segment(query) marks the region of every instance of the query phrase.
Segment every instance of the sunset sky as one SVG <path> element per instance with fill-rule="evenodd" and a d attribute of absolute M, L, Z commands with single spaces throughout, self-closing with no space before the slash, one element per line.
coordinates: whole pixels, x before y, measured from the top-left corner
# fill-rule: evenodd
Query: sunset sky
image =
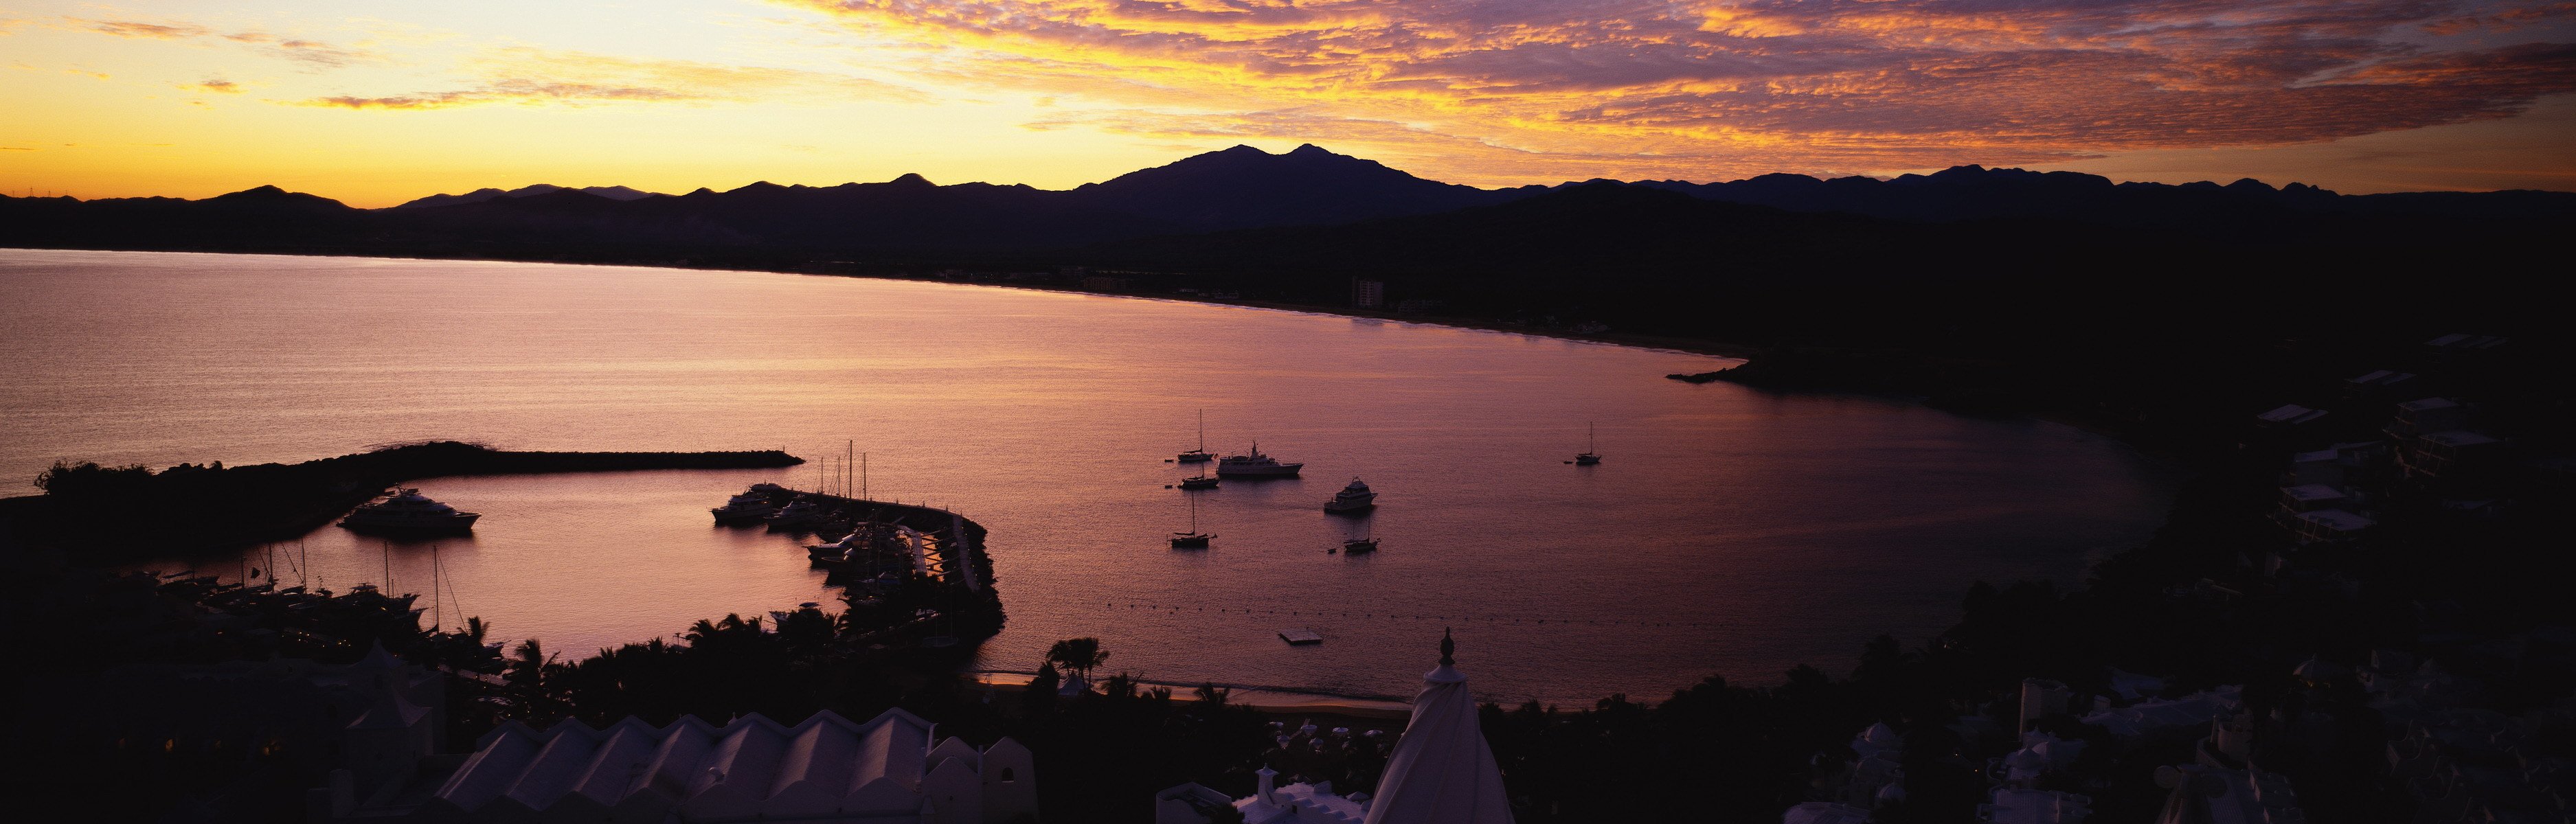
<path fill-rule="evenodd" d="M 1886 175 L 1970 163 L 2089 171 L 2124 180 L 2298 180 L 2352 193 L 2425 189 L 2576 188 L 2576 2 L 2399 0 L 1682 0 L 1660 3 L 1589 0 L 1216 0 L 1029 2 L 1018 0 L 736 0 L 92 3 L 0 0 L 0 188 L 99 197 L 157 195 L 199 197 L 271 183 L 371 207 L 486 186 L 623 184 L 668 193 L 765 181 L 824 185 L 918 173 L 943 184 L 979 180 L 1063 188 L 1241 142 L 1279 151 L 1307 141 L 1446 181 L 1492 186 L 1595 178 L 1725 180 L 1774 171 Z"/>

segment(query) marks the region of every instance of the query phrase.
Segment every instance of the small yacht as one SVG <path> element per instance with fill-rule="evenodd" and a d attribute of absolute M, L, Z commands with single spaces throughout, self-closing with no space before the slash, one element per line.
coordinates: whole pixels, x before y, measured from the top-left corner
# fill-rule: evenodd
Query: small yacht
<path fill-rule="evenodd" d="M 1178 485 L 1181 490 L 1199 490 L 1214 489 L 1218 487 L 1220 482 L 1219 478 L 1202 474 L 1198 476 L 1181 479 Z"/>
<path fill-rule="evenodd" d="M 463 512 L 425 497 L 417 489 L 403 488 L 388 493 L 384 500 L 360 505 L 338 524 L 349 529 L 395 532 L 468 532 L 479 517 L 479 513 Z"/>
<path fill-rule="evenodd" d="M 1335 514 L 1349 514 L 1365 512 L 1374 508 L 1376 495 L 1365 483 L 1355 476 L 1352 481 L 1332 499 L 1324 505 L 1324 512 Z"/>
<path fill-rule="evenodd" d="M 1187 496 L 1190 504 L 1190 528 L 1188 532 L 1174 532 L 1169 539 L 1169 546 L 1174 549 L 1204 549 L 1209 547 L 1214 535 L 1199 533 L 1196 515 L 1196 496 Z"/>
<path fill-rule="evenodd" d="M 790 502 L 786 507 L 778 510 L 766 520 L 772 530 L 785 530 L 806 527 L 820 522 L 826 518 L 828 514 L 822 505 L 807 499 L 801 499 Z"/>
<path fill-rule="evenodd" d="M 1600 464 L 1601 456 L 1596 454 L 1593 439 L 1593 425 L 1587 422 L 1587 447 L 1586 451 L 1577 455 L 1573 462 L 1577 466 L 1591 466 Z"/>
<path fill-rule="evenodd" d="M 749 492 L 733 496 L 725 505 L 710 510 L 716 524 L 731 524 L 761 521 L 778 512 L 778 508 L 767 495 Z"/>
<path fill-rule="evenodd" d="M 1206 451 L 1204 447 L 1204 413 L 1202 409 L 1199 413 L 1199 443 L 1197 448 L 1180 453 L 1175 460 L 1179 463 L 1186 464 L 1208 463 L 1217 457 Z"/>
<path fill-rule="evenodd" d="M 1256 441 L 1248 455 L 1225 456 L 1219 461 L 1217 474 L 1220 478 L 1231 477 L 1296 477 L 1302 468 L 1303 463 L 1282 463 L 1273 457 L 1261 454 Z"/>

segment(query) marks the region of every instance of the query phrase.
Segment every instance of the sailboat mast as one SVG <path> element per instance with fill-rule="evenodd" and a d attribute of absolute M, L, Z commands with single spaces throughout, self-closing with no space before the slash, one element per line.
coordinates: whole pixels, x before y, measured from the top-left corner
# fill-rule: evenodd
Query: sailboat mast
<path fill-rule="evenodd" d="M 1198 420 L 1198 451 L 1205 452 L 1204 431 L 1204 410 L 1202 409 L 1197 412 Z"/>

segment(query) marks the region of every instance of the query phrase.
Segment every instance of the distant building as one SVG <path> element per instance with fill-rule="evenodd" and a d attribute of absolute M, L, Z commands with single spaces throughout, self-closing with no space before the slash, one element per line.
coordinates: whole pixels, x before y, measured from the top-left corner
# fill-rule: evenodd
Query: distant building
<path fill-rule="evenodd" d="M 1424 676 L 1426 687 L 1417 697 L 1407 727 L 1392 750 L 1374 798 L 1365 794 L 1335 795 L 1329 783 L 1275 785 L 1276 771 L 1262 769 L 1254 796 L 1226 801 L 1223 795 L 1191 782 L 1156 793 L 1155 824 L 1208 824 L 1216 804 L 1229 803 L 1250 824 L 1510 824 L 1512 820 L 1497 762 L 1479 727 L 1476 701 L 1465 685 L 1466 677 L 1454 667 L 1454 642 L 1444 633 L 1439 666 Z"/>
<path fill-rule="evenodd" d="M 1408 299 L 1399 302 L 1396 307 L 1396 313 L 1403 315 L 1413 315 L 1433 313 L 1445 308 L 1445 301 L 1437 299 Z"/>
<path fill-rule="evenodd" d="M 361 810 L 361 816 L 400 816 L 413 821 L 462 822 L 578 821 L 707 822 L 795 821 L 817 824 L 1009 824 L 1038 820 L 1031 752 L 1007 737 L 980 751 L 954 737 L 937 741 L 931 723 L 900 709 L 890 709 L 863 725 L 825 710 L 791 728 L 754 713 L 716 727 L 691 716 L 657 728 L 631 716 L 600 730 L 572 720 L 539 731 L 511 721 L 484 736 L 473 754 L 409 808 Z"/>
<path fill-rule="evenodd" d="M 1378 308 L 1384 305 L 1384 285 L 1382 281 L 1367 279 L 1354 279 L 1352 283 L 1352 306 L 1360 308 Z"/>

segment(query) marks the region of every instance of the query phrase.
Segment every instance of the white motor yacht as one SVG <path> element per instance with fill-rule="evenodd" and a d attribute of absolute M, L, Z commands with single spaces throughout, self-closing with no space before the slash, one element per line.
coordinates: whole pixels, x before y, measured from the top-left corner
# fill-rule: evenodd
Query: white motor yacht
<path fill-rule="evenodd" d="M 820 522 L 829 514 L 824 507 L 810 500 L 800 499 L 791 502 L 768 517 L 767 522 L 773 530 L 784 530 L 805 527 Z"/>
<path fill-rule="evenodd" d="M 716 523 L 723 524 L 754 522 L 765 520 L 779 510 L 767 495 L 747 492 L 732 497 L 727 504 L 710 510 Z"/>
<path fill-rule="evenodd" d="M 1274 458 L 1260 452 L 1256 441 L 1248 455 L 1226 456 L 1218 462 L 1218 478 L 1296 477 L 1302 468 L 1303 463 L 1283 463 Z"/>
<path fill-rule="evenodd" d="M 340 522 L 340 526 L 352 529 L 397 532 L 467 532 L 479 517 L 478 513 L 460 511 L 422 495 L 417 489 L 403 488 L 389 493 L 384 500 L 361 505 Z"/>
<path fill-rule="evenodd" d="M 1374 508 L 1376 495 L 1365 483 L 1355 476 L 1352 481 L 1323 506 L 1326 513 L 1343 514 L 1364 512 Z"/>

